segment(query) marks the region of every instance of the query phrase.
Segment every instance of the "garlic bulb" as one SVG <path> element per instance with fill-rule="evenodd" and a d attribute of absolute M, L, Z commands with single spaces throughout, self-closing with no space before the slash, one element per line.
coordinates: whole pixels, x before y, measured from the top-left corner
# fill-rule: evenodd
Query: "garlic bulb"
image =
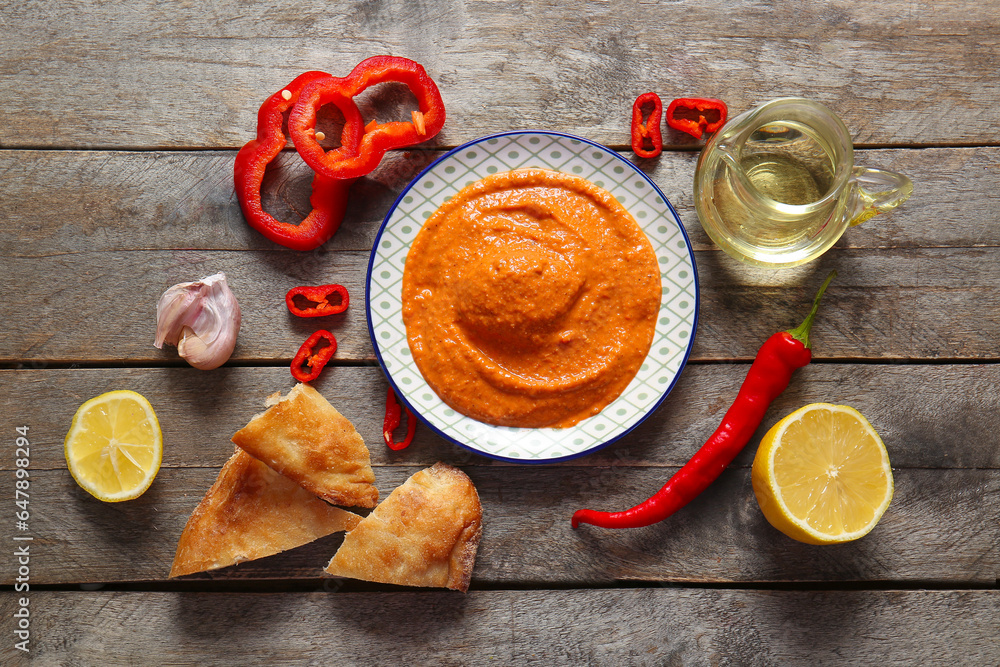
<path fill-rule="evenodd" d="M 177 347 L 179 355 L 195 368 L 206 370 L 217 368 L 229 359 L 234 349 L 241 322 L 241 312 L 236 299 L 227 284 L 225 274 L 220 272 L 197 281 L 174 285 L 164 292 L 157 303 L 157 331 L 154 346 L 160 348 L 166 343 Z"/>

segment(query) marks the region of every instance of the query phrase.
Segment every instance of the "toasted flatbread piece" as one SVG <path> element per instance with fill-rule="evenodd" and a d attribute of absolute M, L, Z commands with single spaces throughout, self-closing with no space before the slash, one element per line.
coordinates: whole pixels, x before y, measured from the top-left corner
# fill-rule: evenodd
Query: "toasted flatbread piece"
<path fill-rule="evenodd" d="M 257 415 L 232 437 L 233 442 L 259 460 L 318 496 L 338 505 L 372 508 L 378 503 L 378 495 L 368 449 L 350 421 L 343 416 L 311 385 L 299 383 L 284 398 L 277 393 L 269 397 L 267 411 Z"/>
<path fill-rule="evenodd" d="M 445 587 L 465 592 L 468 588 L 481 535 L 482 511 L 478 495 L 472 481 L 461 471 L 442 462 L 415 474 L 395 490 L 350 532 L 325 570 L 329 574 L 376 582 L 425 587 Z"/>
<path fill-rule="evenodd" d="M 235 453 L 223 467 L 217 479 L 190 517 L 181 535 L 170 575 L 176 577 L 264 557 L 308 543 L 335 532 L 352 529 L 361 521 L 361 517 L 345 510 L 331 506 L 238 448 Z"/>

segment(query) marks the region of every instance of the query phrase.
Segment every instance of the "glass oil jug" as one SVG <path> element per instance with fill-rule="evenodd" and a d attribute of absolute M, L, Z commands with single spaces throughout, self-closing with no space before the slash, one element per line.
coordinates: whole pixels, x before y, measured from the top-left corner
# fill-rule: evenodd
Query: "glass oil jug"
<path fill-rule="evenodd" d="M 843 122 L 827 106 L 801 98 L 775 99 L 732 119 L 706 143 L 697 164 L 694 187 L 696 208 L 702 225 L 713 241 L 733 257 L 752 265 L 774 268 L 791 267 L 811 261 L 829 249 L 848 228 L 894 208 L 911 196 L 913 184 L 907 177 L 890 171 L 854 166 L 852 138 Z"/>

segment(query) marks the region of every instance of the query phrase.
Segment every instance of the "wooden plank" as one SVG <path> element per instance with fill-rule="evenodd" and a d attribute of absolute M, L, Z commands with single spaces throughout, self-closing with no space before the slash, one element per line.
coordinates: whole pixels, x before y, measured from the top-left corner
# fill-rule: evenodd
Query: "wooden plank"
<path fill-rule="evenodd" d="M 669 468 L 534 466 L 489 467 L 463 466 L 478 488 L 484 511 L 484 533 L 473 577 L 473 586 L 588 586 L 626 581 L 723 583 L 742 582 L 898 582 L 993 586 L 1000 574 L 1000 527 L 994 518 L 1000 513 L 1000 471 L 975 469 L 932 470 L 902 469 L 894 471 L 895 493 L 892 505 L 873 532 L 857 542 L 827 547 L 808 546 L 785 537 L 767 524 L 754 499 L 747 468 L 726 471 L 710 489 L 669 520 L 647 528 L 614 531 L 585 526 L 575 530 L 569 525 L 572 512 L 583 507 L 611 510 L 628 508 L 656 491 L 674 470 Z M 134 501 L 106 505 L 85 494 L 65 470 L 31 471 L 28 531 L 16 529 L 14 519 L 0 524 L 0 540 L 11 545 L 14 536 L 31 536 L 31 584 L 165 581 L 183 525 L 219 471 L 211 468 L 162 469 L 150 490 Z M 342 538 L 336 535 L 286 553 L 207 574 L 193 575 L 194 580 L 317 579 Z M 375 475 L 382 498 L 419 468 L 408 466 L 382 466 Z M 14 475 L 4 474 L 0 489 L 13 498 Z M 17 571 L 8 567 L 0 583 L 11 586 Z"/>
<path fill-rule="evenodd" d="M 232 451 L 230 436 L 263 408 L 265 396 L 288 389 L 295 383 L 286 368 L 230 368 L 208 373 L 186 368 L 85 369 L 0 371 L 0 434 L 13 434 L 16 426 L 30 426 L 31 470 L 64 470 L 63 440 L 76 408 L 89 398 L 114 389 L 132 389 L 148 397 L 157 413 L 165 439 L 164 468 L 221 467 Z M 788 389 L 773 404 L 753 440 L 732 465 L 749 467 L 759 439 L 781 417 L 806 404 L 816 402 L 848 403 L 862 412 L 880 433 L 896 468 L 1000 468 L 1000 448 L 995 446 L 1000 420 L 996 387 L 1000 385 L 1000 365 L 859 365 L 834 363 L 814 364 L 797 371 Z M 664 404 L 639 427 L 616 444 L 565 465 L 621 468 L 642 467 L 675 467 L 683 465 L 718 425 L 747 373 L 748 364 L 697 364 L 688 366 Z M 505 465 L 461 449 L 420 426 L 413 446 L 397 453 L 383 446 L 381 433 L 386 384 L 382 372 L 376 367 L 335 367 L 327 370 L 314 385 L 354 423 L 369 446 L 375 466 L 426 465 L 442 459 L 461 466 Z M 0 470 L 13 470 L 14 456 L 0 457 Z"/>
<path fill-rule="evenodd" d="M 0 205 L 10 228 L 18 231 L 0 239 L 0 256 L 37 257 L 64 253 L 154 249 L 243 250 L 281 249 L 248 228 L 233 194 L 232 175 L 233 152 L 208 151 L 188 152 L 48 151 L 0 150 L 0 172 L 6 177 Z M 915 194 L 896 212 L 847 231 L 838 248 L 989 247 L 1000 245 L 1000 227 L 987 222 L 1000 217 L 1000 148 L 933 148 L 917 150 L 858 150 L 855 162 L 907 173 L 915 183 Z M 353 185 L 350 207 L 336 236 L 317 253 L 295 253 L 310 258 L 331 250 L 371 250 L 378 229 L 399 193 L 441 151 L 392 151 L 375 172 Z M 697 152 L 666 152 L 658 159 L 638 162 L 673 203 L 696 250 L 715 250 L 694 212 L 692 185 Z M 284 152 L 264 184 L 265 206 L 281 220 L 298 221 L 308 212 L 312 173 L 293 151 Z M 52 198 L 53 191 L 73 195 Z M 635 159 L 629 151 L 621 155 Z"/>
<path fill-rule="evenodd" d="M 227 250 L 285 250 L 249 228 L 236 201 L 233 183 L 234 151 L 156 152 L 0 150 L 0 169 L 8 186 L 0 194 L 0 207 L 17 233 L 0 239 L 1 255 L 31 257 L 88 251 L 168 249 Z M 322 256 L 328 250 L 370 250 L 381 222 L 401 190 L 429 163 L 444 153 L 439 150 L 390 151 L 377 170 L 354 184 L 345 220 L 332 241 L 315 253 L 294 253 L 298 257 Z M 312 172 L 291 149 L 282 153 L 268 172 L 262 188 L 264 207 L 281 220 L 299 221 L 309 212 Z M 73 194 L 53 200 L 52 191 Z"/>
<path fill-rule="evenodd" d="M 253 594 L 81 592 L 31 592 L 31 664 L 146 664 L 153 655 L 160 664 L 429 664 L 454 665 L 536 664 L 553 665 L 612 664 L 646 665 L 789 664 L 996 664 L 1000 659 L 1000 591 L 775 591 L 650 588 L 577 591 L 472 591 L 466 596 L 451 592 Z M 10 637 L 1 650 L 3 663 L 11 666 L 29 663 Z M 7 620 L 19 608 L 18 596 L 7 594 L 0 598 L 0 612 Z"/>
<path fill-rule="evenodd" d="M 287 251 L 234 252 L 191 250 L 134 252 L 96 252 L 0 258 L 0 269 L 7 278 L 7 296 L 0 304 L 0 321 L 11 323 L 11 330 L 0 342 L 0 363 L 113 363 L 168 364 L 179 362 L 173 349 L 154 349 L 155 303 L 167 286 L 224 270 L 243 310 L 243 324 L 232 361 L 287 363 L 318 323 L 291 316 L 283 305 L 284 293 L 295 284 L 338 282 L 348 287 L 354 302 L 347 312 L 325 322 L 340 342 L 337 357 L 340 361 L 372 361 L 374 357 L 362 304 L 369 253 L 352 251 L 303 256 Z M 696 252 L 701 298 L 700 316 L 692 357 L 696 360 L 752 359 L 761 343 L 775 331 L 796 326 L 803 319 L 817 287 L 829 270 L 836 268 L 841 274 L 826 296 L 813 335 L 814 354 L 820 359 L 925 360 L 981 360 L 995 357 L 1000 330 L 1000 247 L 967 249 L 929 248 L 876 251 L 836 249 L 810 265 L 781 271 L 748 268 L 720 252 Z M 742 314 L 736 324 L 732 313 Z"/>
<path fill-rule="evenodd" d="M 232 3 L 213 3 L 207 12 L 179 6 L 166 10 L 151 0 L 130 4 L 128 14 L 77 0 L 39 9 L 32 5 L 5 7 L 2 17 L 8 39 L 0 49 L 0 97 L 8 102 L 8 121 L 0 132 L 0 145 L 23 147 L 238 147 L 252 135 L 258 103 L 305 69 L 327 69 L 341 76 L 365 56 L 387 52 L 420 60 L 439 83 L 449 109 L 449 121 L 436 142 L 451 146 L 494 131 L 540 127 L 577 133 L 607 144 L 627 145 L 628 111 L 637 93 L 655 89 L 665 96 L 708 95 L 727 99 L 734 113 L 767 99 L 795 94 L 830 102 L 844 117 L 857 140 L 866 143 L 979 143 L 996 141 L 1000 82 L 992 64 L 1000 42 L 995 15 L 983 3 L 952 3 L 915 13 L 906 0 L 881 3 L 877 9 L 812 3 L 792 8 L 765 6 L 747 0 L 733 5 L 717 0 L 698 7 L 668 3 L 621 6 L 602 2 L 568 5 L 540 0 L 516 4 L 476 2 L 431 8 L 395 3 L 374 6 L 294 0 L 275 3 L 262 15 Z M 671 132 L 667 142 L 693 145 L 693 138 Z M 103 63 L 98 77 L 89 64 Z"/>

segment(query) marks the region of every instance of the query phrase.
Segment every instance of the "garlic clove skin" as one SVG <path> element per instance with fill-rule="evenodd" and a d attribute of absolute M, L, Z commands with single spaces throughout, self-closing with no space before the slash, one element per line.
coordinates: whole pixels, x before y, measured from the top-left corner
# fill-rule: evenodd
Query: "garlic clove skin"
<path fill-rule="evenodd" d="M 212 370 L 226 361 L 231 354 L 231 350 L 223 359 L 221 355 L 215 355 L 204 340 L 203 340 L 188 327 L 184 327 L 180 340 L 177 345 L 179 355 L 194 367 L 203 370 Z"/>
<path fill-rule="evenodd" d="M 197 281 L 175 285 L 166 290 L 157 303 L 157 331 L 154 346 L 161 349 L 164 343 L 177 346 L 179 354 L 193 367 L 203 370 L 210 370 L 222 365 L 230 358 L 234 350 L 241 322 L 241 312 L 237 301 L 227 283 L 225 274 L 220 272 Z"/>

